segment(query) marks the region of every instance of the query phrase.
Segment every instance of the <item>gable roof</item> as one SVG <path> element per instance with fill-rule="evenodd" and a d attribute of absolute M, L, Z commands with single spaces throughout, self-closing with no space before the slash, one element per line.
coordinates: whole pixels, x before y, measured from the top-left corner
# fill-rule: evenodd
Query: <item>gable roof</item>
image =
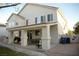
<path fill-rule="evenodd" d="M 19 17 L 24 20 L 25 18 L 22 16 L 18 14 L 12 13 L 10 17 L 8 18 L 7 23 L 13 15 L 15 15 Z"/>
<path fill-rule="evenodd" d="M 25 4 L 21 10 L 20 10 L 18 14 L 20 14 L 23 9 L 28 5 L 33 5 L 40 6 L 46 8 L 51 8 L 49 9 L 55 8 L 53 9 L 58 9 L 58 7 L 56 7 L 45 5 L 33 3 L 29 3 Z"/>

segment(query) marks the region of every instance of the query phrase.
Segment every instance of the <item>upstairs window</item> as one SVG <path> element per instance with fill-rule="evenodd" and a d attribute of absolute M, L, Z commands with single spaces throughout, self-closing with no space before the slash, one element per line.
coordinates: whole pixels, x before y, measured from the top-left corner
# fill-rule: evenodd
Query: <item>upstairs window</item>
<path fill-rule="evenodd" d="M 45 21 L 45 16 L 41 16 L 41 23 L 44 23 Z"/>
<path fill-rule="evenodd" d="M 9 25 L 9 27 L 13 26 L 10 24 L 12 23 L 7 24 Z"/>
<path fill-rule="evenodd" d="M 37 24 L 37 17 L 35 17 L 35 24 Z"/>
<path fill-rule="evenodd" d="M 15 24 L 18 25 L 18 23 Z"/>
<path fill-rule="evenodd" d="M 53 21 L 53 14 L 48 14 L 47 17 L 48 22 L 49 21 Z"/>
<path fill-rule="evenodd" d="M 9 25 L 9 27 L 14 27 L 15 25 L 15 23 L 14 22 L 10 22 Z"/>
<path fill-rule="evenodd" d="M 41 23 L 41 19 L 39 15 L 38 17 L 37 22 L 39 25 Z"/>
<path fill-rule="evenodd" d="M 26 27 L 28 24 L 28 20 L 26 20 Z"/>
<path fill-rule="evenodd" d="M 35 17 L 35 24 L 39 24 L 41 20 L 40 17 Z"/>
<path fill-rule="evenodd" d="M 13 23 L 12 21 L 12 26 L 17 26 L 18 24 L 18 22 L 14 21 Z"/>

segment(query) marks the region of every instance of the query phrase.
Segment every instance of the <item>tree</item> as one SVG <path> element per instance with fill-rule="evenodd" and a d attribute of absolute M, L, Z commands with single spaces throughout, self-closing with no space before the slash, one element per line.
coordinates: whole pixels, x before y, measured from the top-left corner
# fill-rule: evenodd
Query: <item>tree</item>
<path fill-rule="evenodd" d="M 74 35 L 73 31 L 69 30 L 68 29 L 68 33 L 67 33 L 69 37 L 70 35 L 70 37 Z"/>
<path fill-rule="evenodd" d="M 75 24 L 74 31 L 75 34 L 79 34 L 79 21 Z"/>

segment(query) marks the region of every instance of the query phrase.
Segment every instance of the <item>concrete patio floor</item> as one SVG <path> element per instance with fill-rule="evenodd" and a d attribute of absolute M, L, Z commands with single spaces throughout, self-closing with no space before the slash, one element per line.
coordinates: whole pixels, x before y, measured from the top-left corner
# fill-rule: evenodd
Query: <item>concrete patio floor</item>
<path fill-rule="evenodd" d="M 73 43 L 71 44 L 63 44 L 65 45 L 60 44 L 55 47 L 52 48 L 46 51 L 45 53 L 50 56 L 79 56 L 79 43 Z"/>

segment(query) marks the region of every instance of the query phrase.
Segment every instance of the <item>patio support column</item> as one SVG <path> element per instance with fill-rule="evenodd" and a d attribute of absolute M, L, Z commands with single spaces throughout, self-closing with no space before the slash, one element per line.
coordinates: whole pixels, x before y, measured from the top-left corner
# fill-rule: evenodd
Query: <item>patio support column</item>
<path fill-rule="evenodd" d="M 21 46 L 23 46 L 23 47 L 27 46 L 27 38 L 28 40 L 27 34 L 27 30 L 21 30 Z"/>
<path fill-rule="evenodd" d="M 8 44 L 12 43 L 13 41 L 13 35 L 12 31 L 8 31 Z"/>
<path fill-rule="evenodd" d="M 50 36 L 50 26 L 45 26 L 47 27 L 43 27 L 42 30 L 42 39 L 41 37 L 42 41 L 42 49 L 46 49 L 46 50 L 50 48 L 50 41 L 51 37 Z"/>

